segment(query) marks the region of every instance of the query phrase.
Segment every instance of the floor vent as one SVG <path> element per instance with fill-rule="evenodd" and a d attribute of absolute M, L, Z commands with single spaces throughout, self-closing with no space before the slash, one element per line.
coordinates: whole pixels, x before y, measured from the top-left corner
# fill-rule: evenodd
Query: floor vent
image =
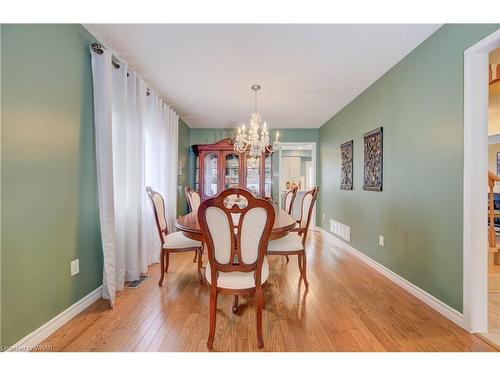
<path fill-rule="evenodd" d="M 138 288 L 144 281 L 150 277 L 150 275 L 146 274 L 142 275 L 141 274 L 139 280 L 136 280 L 129 282 L 126 283 L 126 288 Z"/>

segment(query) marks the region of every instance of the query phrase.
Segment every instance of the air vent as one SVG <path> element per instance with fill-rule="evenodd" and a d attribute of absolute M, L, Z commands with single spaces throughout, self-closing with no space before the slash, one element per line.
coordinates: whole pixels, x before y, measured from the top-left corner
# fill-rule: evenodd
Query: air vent
<path fill-rule="evenodd" d="M 126 287 L 129 288 L 137 288 L 146 280 L 151 276 L 147 274 L 143 274 L 145 275 L 140 275 L 140 276 L 139 280 L 136 280 L 126 283 Z"/>
<path fill-rule="evenodd" d="M 351 238 L 350 237 L 350 227 L 346 225 L 332 219 L 330 219 L 330 232 L 341 238 L 346 242 L 350 242 Z"/>

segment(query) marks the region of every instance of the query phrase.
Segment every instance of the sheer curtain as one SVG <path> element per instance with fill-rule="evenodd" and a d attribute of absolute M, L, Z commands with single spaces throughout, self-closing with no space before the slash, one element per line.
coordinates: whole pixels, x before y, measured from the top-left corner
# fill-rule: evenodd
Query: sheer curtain
<path fill-rule="evenodd" d="M 169 231 L 175 231 L 174 225 L 176 217 L 177 171 L 178 145 L 178 115 L 152 91 L 146 100 L 145 141 L 145 176 L 146 186 L 150 186 L 163 195 L 166 201 L 166 211 L 167 223 Z M 149 209 L 145 217 L 148 230 L 145 234 L 145 242 L 149 250 L 148 258 L 143 261 L 150 263 L 159 261 L 159 254 L 160 242 L 156 230 L 154 219 Z"/>
<path fill-rule="evenodd" d="M 125 282 L 139 279 L 140 273 L 146 273 L 148 265 L 159 261 L 160 245 L 152 211 L 145 193 L 145 186 L 150 186 L 164 196 L 166 205 L 166 212 L 169 229 L 173 231 L 176 212 L 177 159 L 178 115 L 153 91 L 148 91 L 146 83 L 134 72 L 127 72 L 127 62 L 120 61 L 119 68 L 113 67 L 111 51 L 103 49 L 97 52 L 91 47 L 93 82 L 97 172 L 100 222 L 104 260 L 103 283 L 103 298 L 109 299 L 112 307 L 114 305 L 116 292 L 122 290 Z"/>

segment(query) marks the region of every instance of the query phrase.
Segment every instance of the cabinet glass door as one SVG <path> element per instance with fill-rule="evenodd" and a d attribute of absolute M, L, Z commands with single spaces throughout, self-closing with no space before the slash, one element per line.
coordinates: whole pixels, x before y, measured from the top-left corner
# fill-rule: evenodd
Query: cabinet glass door
<path fill-rule="evenodd" d="M 199 188 L 200 188 L 199 181 L 199 171 L 200 173 L 199 158 L 200 160 L 199 156 L 196 156 L 195 166 L 196 164 L 195 171 L 195 189 L 198 193 L 200 191 Z"/>
<path fill-rule="evenodd" d="M 224 187 L 225 189 L 239 187 L 240 185 L 239 176 L 240 170 L 239 161 L 240 163 L 239 155 L 235 154 L 229 154 L 225 156 L 225 174 L 224 179 L 225 183 Z"/>
<path fill-rule="evenodd" d="M 218 166 L 217 155 L 214 153 L 206 153 L 204 160 L 204 182 L 203 180 L 204 187 L 203 191 L 206 196 L 213 196 L 217 195 L 218 189 Z"/>
<path fill-rule="evenodd" d="M 254 157 L 248 157 L 246 161 L 246 188 L 252 192 L 256 196 L 260 195 L 260 157 L 252 158 Z"/>
<path fill-rule="evenodd" d="M 264 165 L 265 171 L 265 178 L 264 182 L 265 190 L 264 196 L 267 197 L 271 197 L 271 192 L 272 176 L 271 172 L 272 168 L 272 158 L 270 154 L 266 154 L 265 157 L 265 167 Z"/>

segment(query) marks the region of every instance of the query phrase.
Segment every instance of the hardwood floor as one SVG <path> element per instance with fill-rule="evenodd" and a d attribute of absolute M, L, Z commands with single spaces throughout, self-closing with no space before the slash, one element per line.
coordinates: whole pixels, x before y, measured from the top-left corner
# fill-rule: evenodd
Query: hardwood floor
<path fill-rule="evenodd" d="M 488 332 L 482 335 L 481 335 L 487 342 L 493 344 L 496 348 L 500 348 L 500 266 L 494 264 L 494 255 L 497 251 L 497 248 L 488 248 L 488 259 Z M 500 237 L 497 237 L 496 243 L 500 244 Z"/>
<path fill-rule="evenodd" d="M 500 292 L 488 292 L 488 333 L 482 335 L 488 340 L 498 347 L 500 347 Z"/>
<path fill-rule="evenodd" d="M 270 278 L 266 291 L 266 307 L 263 317 L 265 351 L 493 351 L 494 349 L 479 338 L 466 332 L 351 255 L 335 247 L 320 232 L 311 232 L 307 245 L 309 289 L 307 294 L 300 283 L 296 257 L 291 255 L 288 265 L 283 257 L 270 257 Z M 114 310 L 109 308 L 105 300 L 97 302 L 46 339 L 42 344 L 56 351 L 205 351 L 208 334 L 208 286 L 200 286 L 192 253 L 171 255 L 169 271 L 161 288 L 157 284 L 159 273 L 158 264 L 150 267 L 151 277 L 137 289 L 127 289 L 119 294 Z M 254 300 L 240 297 L 241 306 L 237 316 L 231 313 L 232 297 L 221 295 L 219 299 L 214 351 L 257 351 Z"/>

